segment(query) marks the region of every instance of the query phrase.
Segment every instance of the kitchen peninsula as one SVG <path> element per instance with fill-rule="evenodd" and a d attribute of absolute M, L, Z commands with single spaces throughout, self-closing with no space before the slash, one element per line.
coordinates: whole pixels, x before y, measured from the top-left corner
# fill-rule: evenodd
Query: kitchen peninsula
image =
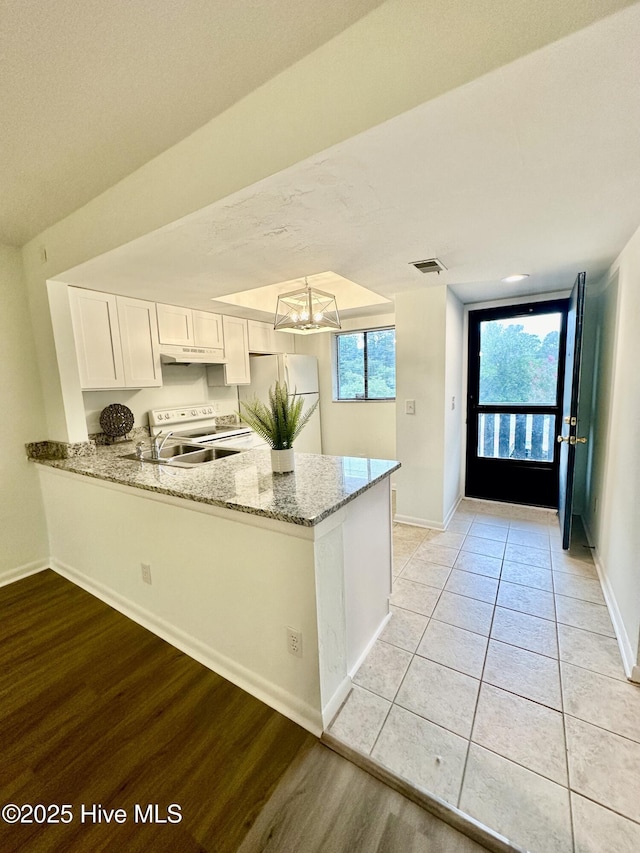
<path fill-rule="evenodd" d="M 326 727 L 350 690 L 351 677 L 388 618 L 392 562 L 390 476 L 400 463 L 385 460 L 296 454 L 296 472 L 284 476 L 271 473 L 269 451 L 261 449 L 230 456 L 197 469 L 185 470 L 122 459 L 127 450 L 118 445 L 98 448 L 95 454 L 67 459 L 37 459 L 50 533 L 51 567 L 316 734 Z"/>

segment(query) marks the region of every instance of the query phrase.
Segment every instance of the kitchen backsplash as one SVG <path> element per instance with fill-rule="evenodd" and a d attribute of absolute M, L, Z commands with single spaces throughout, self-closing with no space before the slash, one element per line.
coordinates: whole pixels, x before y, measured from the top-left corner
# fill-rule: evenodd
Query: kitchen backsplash
<path fill-rule="evenodd" d="M 148 427 L 147 413 L 152 409 L 188 405 L 194 403 L 208 402 L 214 405 L 216 415 L 228 415 L 238 412 L 237 386 L 223 387 L 211 387 L 207 386 L 206 367 L 202 365 L 172 365 L 162 364 L 163 387 L 126 390 L 87 391 L 83 392 L 84 405 L 88 432 L 92 434 L 100 431 L 99 417 L 102 410 L 111 403 L 121 403 L 133 411 L 135 427 Z"/>

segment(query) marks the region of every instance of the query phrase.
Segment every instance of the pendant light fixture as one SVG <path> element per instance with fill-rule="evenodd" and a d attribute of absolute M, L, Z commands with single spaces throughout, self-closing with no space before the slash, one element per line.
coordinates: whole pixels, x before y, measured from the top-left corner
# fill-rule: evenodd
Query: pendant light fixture
<path fill-rule="evenodd" d="M 305 276 L 305 287 L 278 297 L 274 325 L 274 330 L 285 330 L 298 333 L 311 333 L 341 328 L 336 300 L 334 296 L 323 291 L 310 287 Z"/>

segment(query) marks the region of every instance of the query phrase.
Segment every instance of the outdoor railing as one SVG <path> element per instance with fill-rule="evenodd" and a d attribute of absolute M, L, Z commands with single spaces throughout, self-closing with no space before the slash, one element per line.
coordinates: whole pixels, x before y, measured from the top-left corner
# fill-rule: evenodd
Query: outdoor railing
<path fill-rule="evenodd" d="M 549 462 L 553 461 L 556 431 L 554 414 L 480 413 L 478 417 L 478 456 L 487 458 L 522 459 Z"/>

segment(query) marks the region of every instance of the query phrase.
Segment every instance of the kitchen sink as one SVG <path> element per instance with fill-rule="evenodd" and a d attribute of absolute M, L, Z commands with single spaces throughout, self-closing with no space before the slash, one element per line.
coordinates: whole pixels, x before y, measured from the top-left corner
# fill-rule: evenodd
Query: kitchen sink
<path fill-rule="evenodd" d="M 228 448 L 207 447 L 201 449 L 194 453 L 189 453 L 184 460 L 183 464 L 189 466 L 202 464 L 226 457 L 234 455 L 242 451 Z"/>
<path fill-rule="evenodd" d="M 190 444 L 177 444 L 173 445 L 164 445 L 160 451 L 160 459 L 167 459 L 199 451 L 202 446 Z"/>
<path fill-rule="evenodd" d="M 166 445 L 161 449 L 159 458 L 153 458 L 151 450 L 144 450 L 140 456 L 136 453 L 127 454 L 120 458 L 125 459 L 183 468 L 196 467 L 241 452 L 237 449 L 187 444 L 176 444 L 174 445 Z"/>

